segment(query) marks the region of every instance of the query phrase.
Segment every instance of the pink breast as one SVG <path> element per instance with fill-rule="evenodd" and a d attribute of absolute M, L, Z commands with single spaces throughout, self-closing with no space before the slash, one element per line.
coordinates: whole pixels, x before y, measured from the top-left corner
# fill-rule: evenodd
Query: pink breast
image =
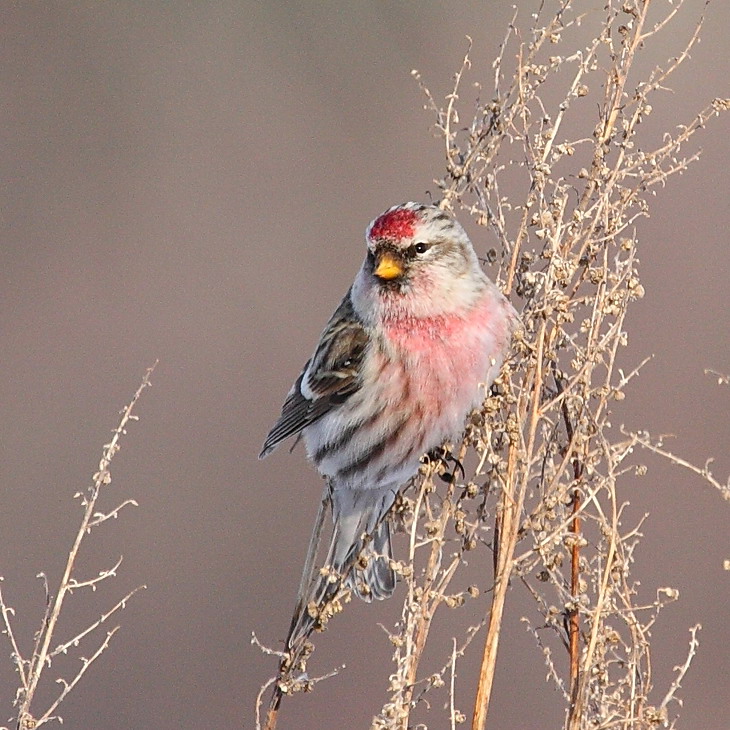
<path fill-rule="evenodd" d="M 381 386 L 384 397 L 397 400 L 392 389 L 408 389 L 408 397 L 400 402 L 413 411 L 413 418 L 420 421 L 420 430 L 436 434 L 436 443 L 426 445 L 427 449 L 435 447 L 444 438 L 459 434 L 469 410 L 482 399 L 479 384 L 487 381 L 494 360 L 500 360 L 507 327 L 504 315 L 495 317 L 505 311 L 500 303 L 490 298 L 490 302 L 472 309 L 467 318 L 450 315 L 408 320 L 400 319 L 386 322 L 386 338 L 399 365 L 395 368 L 386 368 Z"/>

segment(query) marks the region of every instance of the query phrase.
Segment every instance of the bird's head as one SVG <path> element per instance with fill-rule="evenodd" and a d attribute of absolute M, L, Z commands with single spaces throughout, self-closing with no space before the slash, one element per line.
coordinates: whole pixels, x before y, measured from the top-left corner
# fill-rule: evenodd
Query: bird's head
<path fill-rule="evenodd" d="M 469 296 L 469 289 L 484 278 L 469 238 L 460 224 L 450 215 L 436 206 L 410 202 L 392 207 L 372 221 L 366 232 L 367 255 L 361 271 L 359 287 L 370 297 L 376 297 L 393 309 L 400 309 L 407 305 L 417 317 L 419 311 L 438 309 L 449 310 L 452 305 L 458 306 L 463 296 Z"/>

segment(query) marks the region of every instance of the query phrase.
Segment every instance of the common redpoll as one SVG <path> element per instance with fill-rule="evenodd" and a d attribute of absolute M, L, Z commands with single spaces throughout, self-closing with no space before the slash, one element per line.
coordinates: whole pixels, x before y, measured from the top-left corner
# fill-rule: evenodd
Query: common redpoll
<path fill-rule="evenodd" d="M 517 317 L 513 307 L 483 272 L 466 232 L 450 215 L 436 207 L 412 202 L 390 208 L 371 223 L 366 232 L 367 255 L 350 289 L 328 323 L 313 354 L 287 396 L 280 417 L 265 440 L 260 458 L 267 456 L 283 439 L 301 432 L 309 457 L 328 481 L 334 525 L 327 563 L 362 599 L 387 598 L 395 588 L 389 521 L 385 520 L 399 490 L 418 472 L 421 456 L 462 435 L 468 413 L 480 404 L 501 366 Z M 353 564 L 362 553 L 363 572 L 353 570 Z"/>

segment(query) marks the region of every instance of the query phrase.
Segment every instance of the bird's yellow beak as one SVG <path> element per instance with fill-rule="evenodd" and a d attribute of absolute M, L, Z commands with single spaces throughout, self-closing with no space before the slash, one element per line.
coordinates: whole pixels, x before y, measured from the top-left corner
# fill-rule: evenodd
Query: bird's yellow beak
<path fill-rule="evenodd" d="M 376 276 L 384 280 L 391 280 L 397 278 L 402 275 L 404 270 L 402 261 L 390 252 L 387 251 L 382 253 L 378 260 L 374 273 Z"/>

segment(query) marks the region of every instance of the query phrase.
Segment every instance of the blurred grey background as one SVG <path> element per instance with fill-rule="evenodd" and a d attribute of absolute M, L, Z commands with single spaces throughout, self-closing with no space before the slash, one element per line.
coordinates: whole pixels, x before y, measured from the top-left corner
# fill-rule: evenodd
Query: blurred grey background
<path fill-rule="evenodd" d="M 321 485 L 300 449 L 258 463 L 257 452 L 286 392 L 360 263 L 365 225 L 394 202 L 426 198 L 442 168 L 441 147 L 410 71 L 418 67 L 437 95 L 446 93 L 471 35 L 478 61 L 486 68 L 512 14 L 511 3 L 261 2 L 7 2 L 2 5 L 0 60 L 0 227 L 0 481 L 0 574 L 26 652 L 42 613 L 41 570 L 56 583 L 80 515 L 72 494 L 87 484 L 120 409 L 155 358 L 161 361 L 113 469 L 114 482 L 104 504 L 131 496 L 141 504 L 90 536 L 81 560 L 80 575 L 93 575 L 124 555 L 118 579 L 91 593 L 74 594 L 61 622 L 59 640 L 140 582 L 149 585 L 120 616 L 122 630 L 61 709 L 68 727 L 252 728 L 254 696 L 276 665 L 249 643 L 252 630 L 272 647 L 284 637 Z M 730 471 L 728 392 L 702 370 L 730 371 L 728 336 L 728 124 L 722 117 L 695 138 L 706 153 L 689 171 L 658 192 L 650 219 L 639 222 L 645 298 L 632 308 L 627 364 L 655 355 L 615 411 L 614 421 L 676 435 L 671 448 L 699 461 L 714 454 L 719 478 Z M 649 512 L 634 574 L 648 603 L 658 585 L 679 587 L 681 599 L 663 612 L 654 630 L 655 703 L 660 701 L 686 651 L 689 626 L 702 623 L 701 648 L 684 685 L 683 727 L 726 730 L 730 713 L 728 639 L 730 579 L 721 562 L 730 555 L 729 506 L 700 480 L 647 456 L 648 477 L 623 484 L 628 526 Z M 352 605 L 321 638 L 310 669 L 324 672 L 345 662 L 347 668 L 310 695 L 285 702 L 279 728 L 367 727 L 386 697 L 390 647 L 378 623 L 394 621 L 398 600 L 370 606 Z M 545 680 L 544 662 L 519 617 L 539 618 L 518 583 L 512 587 L 490 728 L 558 727 L 563 702 Z M 702 42 L 654 105 L 656 131 L 686 121 L 714 96 L 728 96 L 730 4 L 710 4 Z M 689 0 L 679 18 L 645 51 L 647 62 L 663 62 L 681 48 L 704 4 Z M 14 684 L 8 645 L 0 642 L 0 724 L 11 715 Z M 478 648 L 459 667 L 456 704 L 469 713 Z M 449 647 L 451 613 L 442 613 L 435 627 L 438 664 Z M 486 607 L 483 599 L 465 610 L 478 618 Z M 79 664 L 71 660 L 58 667 L 68 678 Z M 476 248 L 495 245 L 486 229 Z M 519 2 L 524 19 L 536 3 Z"/>

